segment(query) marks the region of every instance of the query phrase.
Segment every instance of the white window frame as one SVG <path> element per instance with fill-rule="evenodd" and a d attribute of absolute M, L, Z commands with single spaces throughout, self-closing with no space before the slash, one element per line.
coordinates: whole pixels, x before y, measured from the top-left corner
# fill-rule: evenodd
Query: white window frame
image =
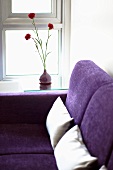
<path fill-rule="evenodd" d="M 2 39 L 3 41 L 2 36 L 3 25 L 2 22 L 2 10 L 0 9 L 0 80 L 3 80 L 3 42 Z M 0 6 L 1 8 L 1 0 L 0 2 Z"/>
<path fill-rule="evenodd" d="M 40 24 L 40 27 L 44 27 L 46 23 L 50 22 L 55 23 L 55 29 L 63 28 L 62 35 L 62 40 L 63 40 L 61 45 L 62 47 L 62 58 L 60 64 L 59 62 L 59 67 L 63 69 L 60 70 L 60 77 L 61 83 L 64 88 L 68 86 L 70 73 L 70 24 L 71 20 L 70 16 L 71 12 L 71 0 L 52 0 L 55 2 L 53 6 L 52 4 L 53 9 L 51 15 L 50 13 L 38 14 L 39 17 L 35 19 L 36 23 Z M 5 40 L 4 33 L 6 29 L 25 29 L 31 26 L 31 22 L 30 21 L 25 13 L 23 14 L 11 13 L 11 0 L 0 0 L 0 4 L 1 8 L 0 13 L 0 22 L 0 80 L 8 79 L 7 78 L 5 75 L 5 49 L 4 51 L 5 45 Z M 60 13 L 61 9 L 61 6 L 63 6 L 63 10 L 62 14 Z M 25 24 L 24 26 L 22 25 Z"/>
<path fill-rule="evenodd" d="M 2 20 L 4 25 L 13 25 L 17 24 L 19 25 L 26 24 L 30 24 L 29 18 L 27 17 L 26 13 L 22 13 L 20 14 L 16 13 L 12 13 L 11 10 L 11 0 L 1 0 L 1 5 L 3 10 L 2 11 Z M 39 13 L 38 15 L 38 19 L 36 14 L 36 22 L 40 23 L 41 20 L 41 23 L 47 23 L 49 19 L 50 20 L 52 21 L 50 22 L 59 23 L 60 25 L 61 21 L 61 13 L 60 15 L 61 7 L 61 0 L 52 0 L 52 13 Z"/>
<path fill-rule="evenodd" d="M 71 0 L 63 0 L 63 36 L 62 40 L 63 38 L 62 54 L 62 60 L 61 64 L 63 64 L 62 77 L 62 86 L 65 88 L 69 87 L 69 81 L 71 73 L 70 70 L 71 70 L 70 67 L 71 67 L 70 62 L 70 49 L 71 43 L 70 45 L 71 39 Z"/>

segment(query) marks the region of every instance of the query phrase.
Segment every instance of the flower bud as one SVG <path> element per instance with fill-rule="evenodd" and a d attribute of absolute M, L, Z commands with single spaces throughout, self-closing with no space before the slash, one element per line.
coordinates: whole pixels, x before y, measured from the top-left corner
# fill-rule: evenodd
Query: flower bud
<path fill-rule="evenodd" d="M 49 23 L 48 25 L 49 29 L 50 30 L 54 28 L 53 24 Z"/>
<path fill-rule="evenodd" d="M 30 34 L 26 34 L 25 37 L 26 40 L 28 40 L 32 37 L 31 36 Z"/>
<path fill-rule="evenodd" d="M 28 17 L 31 19 L 35 18 L 35 13 L 30 13 L 29 12 Z"/>

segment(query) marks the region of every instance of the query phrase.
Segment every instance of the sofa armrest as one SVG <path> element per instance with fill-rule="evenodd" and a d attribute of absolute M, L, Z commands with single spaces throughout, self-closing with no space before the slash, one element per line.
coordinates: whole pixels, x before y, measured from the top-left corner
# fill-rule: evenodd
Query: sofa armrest
<path fill-rule="evenodd" d="M 67 90 L 56 90 L 52 91 L 52 90 L 50 91 L 31 92 L 17 93 L 0 93 L 0 124 L 21 123 L 32 123 L 30 124 L 39 123 L 45 123 L 47 115 L 57 97 L 60 96 L 62 99 L 64 103 L 67 95 Z"/>

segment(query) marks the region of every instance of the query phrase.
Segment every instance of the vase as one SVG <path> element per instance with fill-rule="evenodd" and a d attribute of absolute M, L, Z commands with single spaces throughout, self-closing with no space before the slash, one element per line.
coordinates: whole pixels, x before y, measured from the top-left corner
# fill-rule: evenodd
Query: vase
<path fill-rule="evenodd" d="M 39 81 L 40 87 L 40 89 L 43 90 L 51 89 L 51 77 L 47 72 L 45 69 L 43 73 L 40 77 L 39 79 L 40 83 Z"/>

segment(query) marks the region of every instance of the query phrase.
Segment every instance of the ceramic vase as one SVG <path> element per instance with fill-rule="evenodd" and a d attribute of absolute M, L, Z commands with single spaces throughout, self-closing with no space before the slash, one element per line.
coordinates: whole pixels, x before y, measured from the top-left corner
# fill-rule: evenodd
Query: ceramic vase
<path fill-rule="evenodd" d="M 42 75 L 41 75 L 39 79 L 40 89 L 42 90 L 46 90 L 51 88 L 51 77 L 47 72 L 45 69 Z"/>

